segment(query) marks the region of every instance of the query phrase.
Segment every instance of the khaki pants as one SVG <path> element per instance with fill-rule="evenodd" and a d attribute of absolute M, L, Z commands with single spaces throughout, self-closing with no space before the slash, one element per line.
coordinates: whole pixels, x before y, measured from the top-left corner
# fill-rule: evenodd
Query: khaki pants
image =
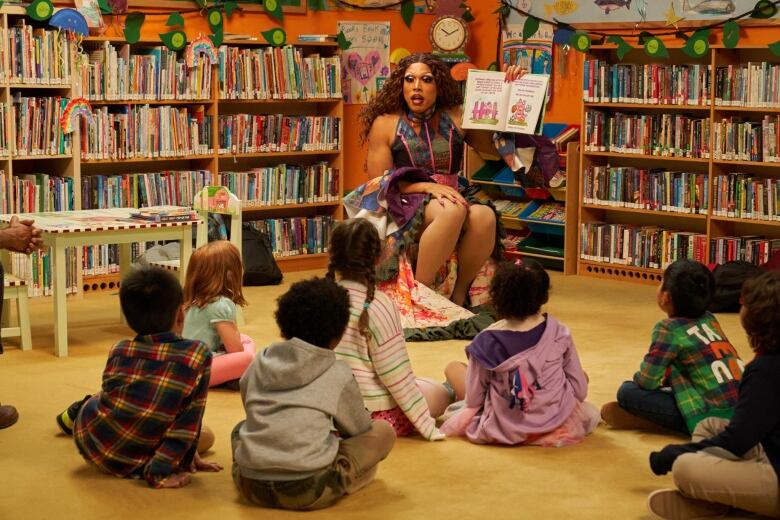
<path fill-rule="evenodd" d="M 264 481 L 243 477 L 237 464 L 233 463 L 232 472 L 233 480 L 240 492 L 247 500 L 264 507 L 298 510 L 310 510 L 321 509 L 332 505 L 346 494 L 354 493 L 371 482 L 376 475 L 378 463 L 388 455 L 395 442 L 395 434 L 391 425 L 384 420 L 373 421 L 370 431 L 341 441 L 337 455 L 332 464 L 313 475 L 304 479 L 288 481 Z M 234 428 L 232 436 L 234 452 L 238 431 L 243 421 Z"/>
<path fill-rule="evenodd" d="M 747 511 L 771 517 L 780 517 L 780 488 L 777 476 L 760 445 L 752 449 L 740 459 L 726 450 L 719 448 L 708 448 L 700 452 L 685 454 L 677 458 L 672 469 L 675 484 L 684 495 L 697 499 L 724 504 Z M 696 442 L 715 436 L 724 430 L 729 421 L 718 418 L 708 418 L 699 423 L 693 433 L 692 439 Z"/>

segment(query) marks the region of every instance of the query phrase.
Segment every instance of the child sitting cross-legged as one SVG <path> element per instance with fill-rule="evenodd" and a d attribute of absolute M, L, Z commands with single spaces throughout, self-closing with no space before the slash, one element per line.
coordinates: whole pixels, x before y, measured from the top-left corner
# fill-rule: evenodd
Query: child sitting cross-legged
<path fill-rule="evenodd" d="M 241 495 L 253 503 L 266 507 L 299 510 L 321 509 L 333 504 L 346 494 L 353 493 L 370 483 L 376 474 L 378 463 L 389 454 L 396 437 L 389 422 L 371 420 L 350 368 L 336 358 L 333 350 L 340 341 L 349 320 L 349 298 L 346 290 L 329 280 L 313 279 L 296 283 L 279 300 L 275 317 L 285 341 L 270 345 L 257 356 L 240 380 L 240 388 L 246 416 L 234 429 L 231 436 L 234 458 L 232 471 L 233 479 Z"/>
<path fill-rule="evenodd" d="M 184 339 L 174 331 L 181 330 L 183 316 L 181 284 L 171 272 L 155 267 L 143 267 L 134 270 L 122 280 L 119 296 L 121 307 L 128 324 L 138 334 L 133 340 L 121 340 L 111 349 L 103 376 L 102 391 L 75 403 L 56 418 L 63 432 L 72 433 L 79 451 L 86 460 L 100 469 L 115 476 L 144 478 L 150 486 L 157 488 L 178 488 L 190 483 L 190 472 L 222 470 L 220 465 L 203 461 L 196 451 L 201 433 L 201 422 L 205 408 L 211 367 L 211 355 L 204 343 Z"/>
<path fill-rule="evenodd" d="M 703 264 L 690 260 L 677 260 L 666 268 L 656 294 L 658 306 L 669 316 L 656 324 L 652 334 L 651 345 L 632 381 L 625 381 L 617 392 L 617 402 L 609 402 L 602 407 L 601 414 L 605 422 L 614 429 L 667 429 L 689 436 L 701 419 L 709 417 L 730 418 L 737 400 L 738 384 L 741 378 L 744 364 L 727 338 L 714 315 L 707 311 L 714 289 L 714 277 Z"/>
<path fill-rule="evenodd" d="M 588 383 L 568 328 L 549 315 L 541 312 L 541 306 L 547 302 L 550 285 L 549 276 L 540 264 L 529 258 L 515 264 L 507 263 L 499 267 L 491 283 L 490 297 L 501 320 L 481 332 L 466 349 L 468 366 L 458 362 L 450 363 L 445 372 L 459 399 L 465 398 L 465 407 L 447 420 L 441 430 L 448 435 L 464 435 L 473 443 L 510 445 L 525 444 L 555 447 L 579 443 L 596 428 L 599 421 L 597 408 L 586 401 Z"/>

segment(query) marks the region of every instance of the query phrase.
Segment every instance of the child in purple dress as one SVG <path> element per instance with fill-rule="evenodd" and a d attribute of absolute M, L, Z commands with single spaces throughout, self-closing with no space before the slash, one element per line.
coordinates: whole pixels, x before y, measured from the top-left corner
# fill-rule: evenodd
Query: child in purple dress
<path fill-rule="evenodd" d="M 595 406 L 585 402 L 588 383 L 568 328 L 551 316 L 541 313 L 541 306 L 547 302 L 550 284 L 549 276 L 538 262 L 526 259 L 520 264 L 505 264 L 498 269 L 491 283 L 490 294 L 497 312 L 502 319 L 480 333 L 466 349 L 468 365 L 454 361 L 444 371 L 459 400 L 465 398 L 465 408 L 447 420 L 441 429 L 446 435 L 464 435 L 474 443 L 487 444 L 561 446 L 578 443 L 594 430 L 599 421 L 599 413 Z"/>

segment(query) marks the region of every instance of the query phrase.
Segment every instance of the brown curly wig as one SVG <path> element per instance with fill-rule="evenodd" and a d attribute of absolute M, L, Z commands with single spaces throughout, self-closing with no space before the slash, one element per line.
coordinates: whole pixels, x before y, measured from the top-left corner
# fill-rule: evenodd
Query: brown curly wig
<path fill-rule="evenodd" d="M 759 276 L 746 280 L 743 285 L 742 296 L 743 311 L 741 315 L 742 324 L 746 331 L 752 350 L 766 352 L 774 352 L 780 350 L 780 272 L 767 272 Z"/>
<path fill-rule="evenodd" d="M 449 69 L 446 64 L 431 54 L 427 53 L 416 53 L 403 58 L 375 96 L 361 111 L 358 116 L 361 126 L 360 141 L 365 143 L 374 120 L 381 115 L 406 113 L 408 106 L 403 95 L 403 79 L 409 66 L 416 63 L 423 63 L 430 68 L 435 79 L 437 92 L 436 107 L 440 109 L 447 109 L 463 104 L 463 96 L 459 84 L 451 77 Z"/>

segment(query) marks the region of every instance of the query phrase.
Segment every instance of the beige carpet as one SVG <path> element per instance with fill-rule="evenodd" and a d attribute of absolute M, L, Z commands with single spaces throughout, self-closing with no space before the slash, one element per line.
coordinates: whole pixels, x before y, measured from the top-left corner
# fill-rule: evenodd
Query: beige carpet
<path fill-rule="evenodd" d="M 228 471 L 217 474 L 197 474 L 189 487 L 177 490 L 151 490 L 142 483 L 102 475 L 84 464 L 70 438 L 59 435 L 54 416 L 73 401 L 98 389 L 107 351 L 114 341 L 131 333 L 118 322 L 118 297 L 114 294 L 94 294 L 69 303 L 70 358 L 58 359 L 53 356 L 51 300 L 35 301 L 31 306 L 34 351 L 23 353 L 7 340 L 6 354 L 0 358 L 0 402 L 16 405 L 22 417 L 16 425 L 0 432 L 0 519 L 186 518 L 191 519 L 286 517 L 297 513 L 260 510 L 239 501 Z M 674 439 L 660 435 L 610 431 L 603 425 L 581 445 L 562 449 L 489 447 L 473 445 L 459 438 L 431 444 L 416 438 L 401 439 L 379 470 L 378 480 L 363 491 L 344 500 L 330 510 L 306 514 L 310 519 L 406 518 L 619 519 L 651 518 L 644 505 L 647 492 L 672 485 L 670 477 L 657 478 L 648 470 L 647 453 Z M 589 399 L 598 406 L 613 398 L 619 384 L 634 373 L 647 346 L 652 325 L 663 316 L 655 304 L 653 287 L 553 274 L 553 289 L 547 309 L 570 328 L 591 383 Z M 243 413 L 238 393 L 218 389 L 210 394 L 205 421 L 216 431 L 217 439 L 211 458 L 229 468 L 231 461 L 228 434 Z M 262 346 L 278 338 L 272 316 L 276 299 L 285 289 L 281 287 L 247 289 L 246 326 L 242 328 Z M 443 367 L 452 359 L 463 359 L 464 341 L 409 344 L 409 351 L 417 374 L 441 379 Z M 722 315 L 720 323 L 745 360 L 752 358 L 736 315 Z M 312 274 L 288 275 L 286 284 Z"/>

